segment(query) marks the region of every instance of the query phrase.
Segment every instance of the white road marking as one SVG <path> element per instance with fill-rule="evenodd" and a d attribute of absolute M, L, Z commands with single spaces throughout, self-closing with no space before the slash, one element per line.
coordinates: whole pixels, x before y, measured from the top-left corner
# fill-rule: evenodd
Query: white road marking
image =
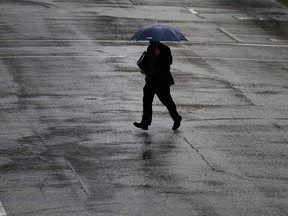
<path fill-rule="evenodd" d="M 193 14 L 198 14 L 198 12 L 193 9 L 187 9 Z"/>
<path fill-rule="evenodd" d="M 16 56 L 0 56 L 0 59 L 9 59 L 26 58 L 124 58 L 124 56 L 92 56 L 86 55 L 88 56 L 82 55 L 83 56 L 77 55 L 76 56 L 70 55 L 59 55 L 49 56 L 51 55 L 44 56 L 46 55 L 38 56 L 18 56 L 14 55 Z"/>
<path fill-rule="evenodd" d="M 112 43 L 110 44 L 117 43 L 117 44 L 121 43 L 134 45 L 135 44 L 144 45 L 142 44 L 147 45 L 148 41 L 139 41 L 119 40 L 105 40 L 77 39 L 61 39 L 57 40 L 41 39 L 37 40 L 37 39 L 33 40 L 29 39 L 22 39 L 24 40 L 18 39 L 20 40 L 0 40 L 0 43 L 11 42 L 62 42 L 84 42 L 88 41 L 103 43 Z M 182 42 L 183 44 L 188 45 L 196 45 L 200 44 L 207 45 L 205 44 L 212 45 L 217 45 L 238 46 L 248 46 L 269 47 L 284 47 L 282 48 L 288 47 L 287 42 L 287 40 L 280 40 L 271 38 L 270 41 L 277 42 L 284 42 L 280 44 L 273 44 L 253 43 L 247 43 L 241 42 L 243 43 L 236 42 L 238 43 L 216 42 L 195 41 L 192 41 Z M 177 44 L 180 42 L 175 42 L 171 41 L 170 44 Z M 226 29 L 224 30 L 228 33 Z M 238 40 L 242 40 L 240 39 L 238 38 Z M 230 31 L 229 34 L 231 35 Z M 233 35 L 233 36 L 237 37 L 234 35 Z"/>
<path fill-rule="evenodd" d="M 204 57 L 198 56 L 200 57 L 194 56 L 176 56 L 173 58 L 177 58 L 179 59 L 183 58 L 190 59 L 200 59 L 221 60 L 225 60 L 242 61 L 251 61 L 268 62 L 288 62 L 288 59 L 264 59 L 248 58 L 239 58 L 223 57 L 216 57 L 202 56 Z"/>
<path fill-rule="evenodd" d="M 284 40 L 275 38 L 268 38 L 269 40 L 275 42 L 288 43 L 288 40 Z"/>
<path fill-rule="evenodd" d="M 188 8 L 189 11 L 193 14 L 202 19 L 205 19 L 205 17 L 201 16 L 197 11 L 191 8 L 190 9 Z"/>
<path fill-rule="evenodd" d="M 1 200 L 0 202 L 0 216 L 6 216 L 7 214 L 3 206 Z"/>
<path fill-rule="evenodd" d="M 233 16 L 235 19 L 240 20 L 258 20 L 260 19 L 256 17 L 251 15 L 237 15 Z"/>
<path fill-rule="evenodd" d="M 183 58 L 190 59 L 202 59 L 221 60 L 225 60 L 244 61 L 250 61 L 269 62 L 288 62 L 288 59 L 265 59 L 247 58 L 220 57 L 206 56 L 176 56 L 173 58 L 179 59 Z M 70 56 L 6 56 L 0 57 L 0 59 L 10 59 L 29 58 L 60 58 L 58 57 L 67 58 L 110 58 L 126 58 L 123 56 L 74 56 L 68 55 Z"/>
<path fill-rule="evenodd" d="M 218 28 L 218 30 L 222 32 L 234 40 L 239 43 L 243 43 L 244 41 L 239 38 L 224 28 Z"/>
<path fill-rule="evenodd" d="M 247 46 L 264 47 L 275 47 L 284 48 L 288 48 L 288 44 L 262 44 L 258 43 L 260 44 L 254 43 L 210 43 L 211 46 L 213 44 L 218 45 L 235 46 Z M 200 44 L 210 44 L 208 43 L 197 43 Z M 193 46 L 193 44 L 197 44 L 196 42 L 195 43 L 191 43 Z"/>
<path fill-rule="evenodd" d="M 100 40 L 94 39 L 96 40 L 90 39 L 16 39 L 10 40 L 12 39 L 8 39 L 4 40 L 0 40 L 0 42 L 66 42 L 64 41 L 74 42 L 72 41 L 79 42 L 77 41 L 81 42 L 84 41 L 84 42 L 88 41 L 99 42 L 114 42 L 112 41 L 120 42 L 124 42 L 126 43 L 130 41 L 126 40 Z M 132 41 L 130 42 L 134 42 L 136 41 Z"/>

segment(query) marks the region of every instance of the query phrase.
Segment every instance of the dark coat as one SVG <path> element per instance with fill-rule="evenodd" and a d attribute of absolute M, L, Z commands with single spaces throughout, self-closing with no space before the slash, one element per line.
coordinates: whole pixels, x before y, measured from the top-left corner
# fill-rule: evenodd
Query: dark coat
<path fill-rule="evenodd" d="M 172 58 L 171 51 L 169 47 L 159 42 L 158 47 L 161 53 L 157 56 L 154 55 L 153 47 L 150 45 L 148 46 L 147 51 L 144 62 L 145 62 L 144 68 L 146 76 L 146 79 L 145 79 L 147 83 L 152 83 L 158 86 L 170 86 L 174 84 L 174 80 L 170 71 L 170 66 L 172 63 Z M 155 69 L 156 70 L 152 72 L 150 68 L 151 68 L 151 61 L 152 61 L 154 60 L 153 64 Z M 150 64 L 149 66 L 149 62 L 150 60 Z"/>

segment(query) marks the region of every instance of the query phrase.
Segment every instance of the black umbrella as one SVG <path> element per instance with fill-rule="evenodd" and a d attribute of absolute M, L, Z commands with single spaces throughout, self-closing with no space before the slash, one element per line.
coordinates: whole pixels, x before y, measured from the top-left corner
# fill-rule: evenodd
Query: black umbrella
<path fill-rule="evenodd" d="M 131 40 L 135 40 L 137 41 L 141 40 L 158 41 L 179 41 L 183 40 L 187 41 L 187 40 L 183 35 L 182 33 L 177 30 L 165 25 L 159 24 L 154 24 L 152 25 L 144 26 L 137 31 L 131 39 Z"/>

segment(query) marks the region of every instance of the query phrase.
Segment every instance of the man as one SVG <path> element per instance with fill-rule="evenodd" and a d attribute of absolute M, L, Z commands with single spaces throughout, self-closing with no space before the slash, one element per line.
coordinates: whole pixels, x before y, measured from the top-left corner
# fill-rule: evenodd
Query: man
<path fill-rule="evenodd" d="M 152 105 L 153 99 L 156 94 L 160 100 L 167 108 L 174 123 L 172 129 L 175 130 L 179 128 L 181 123 L 182 117 L 178 114 L 175 103 L 174 103 L 170 93 L 170 86 L 174 84 L 173 78 L 170 72 L 170 66 L 172 63 L 172 57 L 171 52 L 169 47 L 157 41 L 150 41 L 150 44 L 147 49 L 147 52 L 144 58 L 144 64 L 141 69 L 141 73 L 146 75 L 145 79 L 146 83 L 143 90 L 144 95 L 143 98 L 143 112 L 142 119 L 140 123 L 134 122 L 134 127 L 140 128 L 144 130 L 148 130 L 148 126 L 151 125 L 152 119 Z"/>

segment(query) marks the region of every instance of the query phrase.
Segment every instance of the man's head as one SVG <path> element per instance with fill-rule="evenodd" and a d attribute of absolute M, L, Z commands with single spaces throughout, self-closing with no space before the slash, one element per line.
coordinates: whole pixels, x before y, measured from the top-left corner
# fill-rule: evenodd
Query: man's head
<path fill-rule="evenodd" d="M 159 42 L 160 41 L 154 41 L 150 40 L 149 42 L 152 47 L 155 48 L 158 46 Z"/>

